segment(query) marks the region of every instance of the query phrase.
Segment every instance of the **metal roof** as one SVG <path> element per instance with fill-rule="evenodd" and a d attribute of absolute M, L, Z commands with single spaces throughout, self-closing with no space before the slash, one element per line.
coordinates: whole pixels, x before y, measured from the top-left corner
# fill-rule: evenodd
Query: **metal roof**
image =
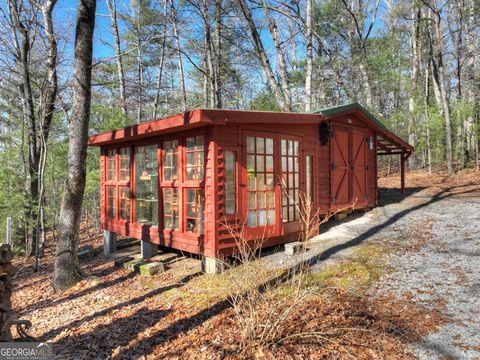
<path fill-rule="evenodd" d="M 378 155 L 385 155 L 401 153 L 409 155 L 413 152 L 414 148 L 409 144 L 397 135 L 395 134 L 375 116 L 363 106 L 356 102 L 346 104 L 318 109 L 309 112 L 315 114 L 319 114 L 324 118 L 333 118 L 343 114 L 347 114 L 353 112 L 360 113 L 374 125 L 379 128 L 379 134 L 377 134 L 377 139 Z"/>

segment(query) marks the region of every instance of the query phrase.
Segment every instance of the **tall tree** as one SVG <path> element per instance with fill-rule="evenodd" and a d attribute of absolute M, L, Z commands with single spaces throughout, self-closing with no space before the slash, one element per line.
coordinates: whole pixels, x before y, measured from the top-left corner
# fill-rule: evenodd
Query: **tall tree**
<path fill-rule="evenodd" d="M 442 9 L 437 7 L 434 1 L 423 0 L 429 9 L 428 14 L 428 18 L 433 21 L 433 26 L 431 38 L 433 39 L 432 44 L 433 55 L 432 60 L 433 70 L 438 87 L 442 107 L 445 126 L 445 151 L 448 174 L 451 175 L 454 173 L 453 164 L 452 147 L 452 136 L 450 111 L 445 84 L 445 72 L 443 48 L 443 36 L 441 24 L 442 18 Z"/>
<path fill-rule="evenodd" d="M 107 0 L 106 2 L 109 10 L 111 21 L 111 27 L 114 38 L 115 57 L 117 69 L 117 74 L 119 83 L 121 108 L 125 116 L 128 116 L 126 100 L 125 78 L 121 45 L 120 33 L 119 32 L 117 11 L 116 0 Z"/>
<path fill-rule="evenodd" d="M 61 290 L 72 286 L 83 277 L 78 260 L 78 237 L 86 174 L 86 163 L 88 132 L 90 115 L 93 37 L 95 21 L 96 0 L 79 0 L 76 27 L 74 62 L 73 104 L 72 115 L 69 126 L 69 137 L 67 167 L 68 168 L 60 214 L 60 233 L 57 241 L 53 284 L 56 290 Z"/>

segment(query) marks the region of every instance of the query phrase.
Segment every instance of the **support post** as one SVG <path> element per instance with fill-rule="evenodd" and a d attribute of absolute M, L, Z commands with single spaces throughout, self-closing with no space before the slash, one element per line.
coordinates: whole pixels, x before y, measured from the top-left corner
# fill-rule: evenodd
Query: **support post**
<path fill-rule="evenodd" d="M 6 243 L 11 246 L 12 244 L 12 219 L 11 217 L 7 217 L 6 222 Z"/>
<path fill-rule="evenodd" d="M 400 155 L 401 159 L 401 194 L 404 195 L 405 193 L 405 163 L 409 155 L 405 156 L 406 155 L 405 153 L 401 153 Z"/>
<path fill-rule="evenodd" d="M 219 259 L 214 257 L 202 256 L 201 261 L 202 259 L 202 271 L 207 274 L 219 274 L 224 272 L 225 270 L 225 263 L 223 259 Z"/>
<path fill-rule="evenodd" d="M 108 256 L 116 251 L 116 242 L 117 238 L 116 234 L 110 231 L 106 230 L 104 230 L 103 244 L 104 250 L 104 255 Z"/>
<path fill-rule="evenodd" d="M 158 254 L 158 245 L 156 244 L 151 243 L 147 241 L 142 240 L 141 243 L 141 253 L 142 259 L 148 259 Z"/>

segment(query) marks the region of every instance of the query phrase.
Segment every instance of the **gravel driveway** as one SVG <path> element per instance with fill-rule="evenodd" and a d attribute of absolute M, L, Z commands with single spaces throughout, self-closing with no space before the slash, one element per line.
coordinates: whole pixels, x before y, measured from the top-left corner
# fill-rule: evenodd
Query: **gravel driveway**
<path fill-rule="evenodd" d="M 433 308 L 439 309 L 448 320 L 438 331 L 430 334 L 413 348 L 420 359 L 480 359 L 480 178 L 473 181 L 448 185 L 438 178 L 435 186 L 410 189 L 410 195 L 404 198 L 399 196 L 398 190 L 387 190 L 382 193 L 384 204 L 364 214 L 357 214 L 340 223 L 329 223 L 326 231 L 309 242 L 308 251 L 304 256 L 311 259 L 316 270 L 320 270 L 329 264 L 349 257 L 360 244 L 378 243 L 393 247 L 395 251 L 385 257 L 386 263 L 394 269 L 372 285 L 370 289 L 372 296 L 393 294 L 397 297 L 408 297 L 411 301 L 428 309 Z M 279 252 L 267 257 L 271 265 L 281 267 L 290 267 L 299 261 L 297 256 L 289 257 Z"/>
<path fill-rule="evenodd" d="M 390 257 L 389 262 L 397 271 L 383 277 L 376 285 L 376 291 L 381 293 L 392 292 L 398 296 L 410 293 L 413 301 L 420 303 L 428 307 L 442 308 L 449 321 L 436 332 L 429 335 L 414 347 L 419 359 L 435 359 L 439 358 L 460 359 L 480 359 L 480 198 L 476 193 L 451 194 L 445 193 L 435 198 L 421 192 L 398 204 L 376 209 L 388 218 L 413 206 L 414 210 L 410 212 L 397 221 L 392 231 L 396 232 L 400 231 L 407 235 L 398 238 L 407 249 L 403 255 Z M 407 234 L 422 234 L 419 238 Z"/>

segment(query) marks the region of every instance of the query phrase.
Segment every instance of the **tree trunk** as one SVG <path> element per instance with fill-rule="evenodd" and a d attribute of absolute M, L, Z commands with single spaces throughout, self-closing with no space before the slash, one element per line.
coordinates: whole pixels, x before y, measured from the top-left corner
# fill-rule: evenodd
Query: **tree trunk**
<path fill-rule="evenodd" d="M 48 42 L 47 75 L 47 87 L 45 90 L 45 97 L 40 126 L 39 137 L 40 145 L 38 171 L 39 187 L 38 214 L 37 228 L 40 232 L 39 236 L 39 240 L 36 247 L 36 254 L 35 269 L 38 270 L 38 257 L 43 255 L 46 236 L 45 233 L 45 187 L 44 182 L 48 148 L 48 138 L 55 108 L 55 104 L 58 90 L 57 61 L 57 46 L 56 37 L 54 32 L 52 14 L 58 0 L 47 0 L 42 7 L 42 12 L 44 20 L 44 29 Z"/>
<path fill-rule="evenodd" d="M 185 81 L 184 76 L 184 72 L 182 56 L 180 39 L 177 28 L 177 22 L 176 13 L 174 5 L 173 0 L 171 0 L 171 7 L 173 26 L 173 30 L 176 44 L 178 59 L 179 81 L 180 81 L 182 101 L 182 110 L 183 112 L 187 111 L 187 101 Z"/>
<path fill-rule="evenodd" d="M 111 27 L 114 38 L 115 54 L 116 64 L 117 68 L 117 72 L 119 83 L 120 97 L 121 107 L 124 114 L 126 116 L 128 115 L 127 110 L 126 98 L 125 85 L 125 79 L 123 65 L 121 46 L 117 17 L 117 13 L 116 0 L 107 0 L 106 2 L 109 10 L 111 21 Z"/>
<path fill-rule="evenodd" d="M 20 20 L 19 5 L 15 0 L 9 0 L 8 3 L 14 36 L 17 40 L 17 30 L 21 38 L 17 49 L 18 53 L 16 57 L 20 68 L 20 85 L 24 118 L 27 124 L 28 134 L 28 157 L 30 185 L 29 217 L 32 222 L 32 240 L 29 255 L 33 256 L 38 243 L 38 230 L 35 225 L 38 217 L 37 209 L 38 203 L 38 177 L 39 153 L 37 143 L 37 136 L 35 115 L 33 94 L 31 84 L 29 64 L 30 56 L 30 29 Z"/>
<path fill-rule="evenodd" d="M 78 7 L 74 56 L 74 66 L 73 101 L 72 114 L 69 126 L 69 137 L 67 167 L 67 173 L 60 215 L 60 231 L 56 249 L 53 287 L 58 291 L 73 286 L 82 276 L 78 259 L 78 237 L 86 175 L 86 163 L 88 132 L 90 115 L 91 95 L 92 57 L 93 38 L 95 19 L 96 0 L 79 0 Z"/>
<path fill-rule="evenodd" d="M 438 87 L 440 98 L 442 105 L 443 114 L 445 125 L 445 152 L 447 164 L 448 174 L 451 175 L 454 173 L 453 165 L 452 146 L 451 120 L 447 94 L 445 87 L 445 71 L 443 61 L 443 35 L 441 29 L 441 14 L 439 10 L 432 10 L 433 14 L 434 37 L 433 48 L 433 57 L 432 62 L 434 74 L 437 74 L 438 82 Z"/>
<path fill-rule="evenodd" d="M 410 79 L 409 108 L 408 135 L 408 141 L 414 148 L 416 144 L 416 100 L 418 93 L 418 80 L 420 68 L 420 47 L 421 41 L 419 41 L 420 32 L 419 29 L 419 20 L 421 15 L 419 9 L 415 9 L 412 13 L 412 25 L 410 33 L 410 49 L 411 71 Z M 415 155 L 409 157 L 409 165 L 410 169 L 415 168 Z"/>
<path fill-rule="evenodd" d="M 135 20 L 136 32 L 135 36 L 136 36 L 137 64 L 137 117 L 137 123 L 141 123 L 143 115 L 143 77 L 142 48 L 141 33 L 140 35 L 141 27 L 140 11 L 141 11 L 140 5 L 140 1 L 136 0 L 135 3 L 136 7 Z"/>
<path fill-rule="evenodd" d="M 158 72 L 157 80 L 155 97 L 153 107 L 153 111 L 152 118 L 155 119 L 157 118 L 157 114 L 160 96 L 161 87 L 165 60 L 166 39 L 167 31 L 167 1 L 169 0 L 164 0 L 163 9 L 163 33 L 161 53 L 160 62 Z"/>
<path fill-rule="evenodd" d="M 475 122 L 476 102 L 476 79 L 475 66 L 477 51 L 475 44 L 475 0 L 468 0 L 467 11 L 466 38 L 465 36 L 466 50 L 467 51 L 465 64 L 466 82 L 466 101 L 468 105 L 468 115 L 465 122 L 466 146 L 467 161 L 471 158 L 475 159 L 475 154 L 474 154 L 476 148 L 475 144 L 476 138 Z"/>
<path fill-rule="evenodd" d="M 312 89 L 313 67 L 313 46 L 312 23 L 312 0 L 307 0 L 306 5 L 306 36 L 305 40 L 306 44 L 306 67 L 305 90 L 305 99 L 304 103 L 305 111 L 310 111 L 312 106 Z"/>
<path fill-rule="evenodd" d="M 289 104 L 281 88 L 276 79 L 269 59 L 264 48 L 263 43 L 257 29 L 252 16 L 251 11 L 246 2 L 246 0 L 238 0 L 243 14 L 247 22 L 253 42 L 262 65 L 269 86 L 271 91 L 272 91 L 276 101 L 282 111 L 291 111 Z"/>
<path fill-rule="evenodd" d="M 215 0 L 216 8 L 216 33 L 215 52 L 216 56 L 215 63 L 215 78 L 216 100 L 215 107 L 220 109 L 223 105 L 222 82 L 222 74 L 221 70 L 222 66 L 222 42 L 221 40 L 223 27 L 222 20 L 223 11 L 222 6 L 222 0 Z"/>
<path fill-rule="evenodd" d="M 290 110 L 292 108 L 291 103 L 291 96 L 289 76 L 284 53 L 281 44 L 280 34 L 279 34 L 277 25 L 274 19 L 271 15 L 269 9 L 267 5 L 266 0 L 262 0 L 265 16 L 268 22 L 270 34 L 274 44 L 276 50 L 278 71 L 283 94 L 285 99 L 286 105 Z"/>

